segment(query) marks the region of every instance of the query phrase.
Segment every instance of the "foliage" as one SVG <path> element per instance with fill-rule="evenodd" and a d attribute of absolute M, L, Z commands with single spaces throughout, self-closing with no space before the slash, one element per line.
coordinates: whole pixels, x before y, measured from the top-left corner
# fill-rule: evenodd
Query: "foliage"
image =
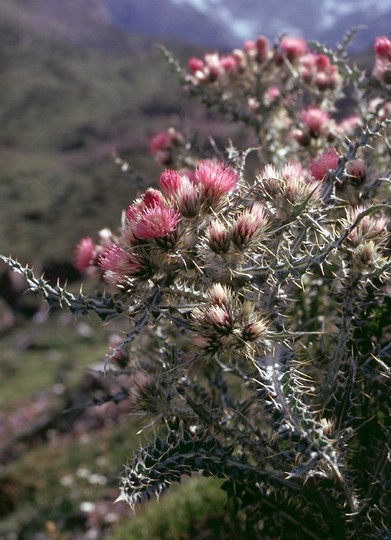
<path fill-rule="evenodd" d="M 31 289 L 42 293 L 49 303 L 69 308 L 75 313 L 96 312 L 104 321 L 119 317 L 128 321 L 130 329 L 125 339 L 114 345 L 110 357 L 114 370 L 130 375 L 129 396 L 132 410 L 147 415 L 149 427 L 159 427 L 159 435 L 138 451 L 122 473 L 119 498 L 133 507 L 196 471 L 220 479 L 234 510 L 244 516 L 248 537 L 323 538 L 386 537 L 389 530 L 386 511 L 388 438 L 387 417 L 390 345 L 390 262 L 389 141 L 391 42 L 386 38 L 376 39 L 374 72 L 365 74 L 347 62 L 348 38 L 336 52 L 286 36 L 271 46 L 263 36 L 229 55 L 210 54 L 189 60 L 188 73 L 165 51 L 187 92 L 246 129 L 245 148 L 229 143 L 224 154 L 212 140 L 213 156 L 200 156 L 184 136 L 172 130 L 154 139 L 151 148 L 160 164 L 172 167 L 161 172 L 160 189 L 148 189 L 125 210 L 118 233 L 102 230 L 98 241 L 84 237 L 76 247 L 75 266 L 103 286 L 97 296 L 74 295 L 39 278 L 11 258 L 4 258 L 13 269 L 25 276 Z M 349 113 L 338 108 L 347 94 L 349 98 Z M 246 164 L 253 157 L 253 174 Z"/>

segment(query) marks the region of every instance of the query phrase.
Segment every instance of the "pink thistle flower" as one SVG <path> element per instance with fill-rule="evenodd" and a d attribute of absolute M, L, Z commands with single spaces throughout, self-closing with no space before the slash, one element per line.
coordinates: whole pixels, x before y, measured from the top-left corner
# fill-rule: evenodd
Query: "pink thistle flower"
<path fill-rule="evenodd" d="M 343 120 L 338 124 L 337 123 L 336 129 L 337 133 L 344 134 L 352 134 L 355 130 L 361 123 L 361 119 L 357 116 L 352 116 L 348 117 Z"/>
<path fill-rule="evenodd" d="M 167 196 L 172 197 L 177 196 L 182 185 L 183 181 L 181 174 L 174 170 L 168 169 L 161 174 L 160 179 L 160 186 L 163 191 Z"/>
<path fill-rule="evenodd" d="M 303 123 L 306 125 L 310 132 L 313 137 L 317 137 L 325 131 L 329 124 L 331 119 L 327 112 L 324 111 L 318 107 L 312 106 L 303 111 L 301 115 Z"/>
<path fill-rule="evenodd" d="M 227 193 L 236 187 L 239 179 L 237 173 L 232 168 L 221 163 L 210 160 L 202 160 L 199 164 L 196 170 L 196 181 L 202 189 L 203 195 L 208 202 L 208 203 L 212 205 L 217 202 Z"/>
<path fill-rule="evenodd" d="M 203 61 L 197 57 L 191 57 L 188 61 L 188 68 L 190 72 L 194 74 L 198 71 L 203 71 L 205 65 Z"/>
<path fill-rule="evenodd" d="M 196 348 L 207 350 L 213 350 L 216 345 L 216 342 L 212 338 L 201 335 L 195 335 L 193 338 L 193 343 L 198 347 Z"/>
<path fill-rule="evenodd" d="M 207 74 L 210 81 L 214 81 L 219 78 L 224 74 L 224 68 L 222 67 L 219 54 L 217 53 L 209 53 L 205 54 L 205 59 L 206 69 L 203 71 Z"/>
<path fill-rule="evenodd" d="M 246 55 L 244 51 L 240 49 L 235 49 L 231 52 L 234 57 L 236 61 L 239 70 L 240 69 L 244 69 L 247 64 L 247 60 Z"/>
<path fill-rule="evenodd" d="M 133 230 L 135 237 L 141 239 L 146 240 L 156 238 L 163 238 L 174 233 L 180 220 L 180 214 L 175 210 L 164 205 L 160 205 L 145 209 L 138 222 L 134 225 Z"/>
<path fill-rule="evenodd" d="M 291 36 L 285 36 L 281 41 L 281 48 L 290 62 L 293 62 L 305 54 L 307 50 L 307 43 L 303 38 Z"/>
<path fill-rule="evenodd" d="M 238 64 L 236 59 L 234 55 L 230 54 L 229 55 L 225 55 L 221 58 L 220 63 L 220 64 L 226 73 L 232 73 L 236 71 L 238 67 Z"/>
<path fill-rule="evenodd" d="M 282 190 L 285 199 L 292 207 L 300 204 L 307 199 L 311 198 L 312 203 L 316 203 L 320 200 L 321 188 L 320 182 L 310 181 L 312 180 L 299 162 L 290 162 L 283 166 L 281 174 L 283 181 L 282 186 Z"/>
<path fill-rule="evenodd" d="M 335 170 L 338 165 L 339 156 L 335 149 L 329 149 L 319 156 L 310 162 L 309 167 L 312 177 L 319 181 L 323 181 L 327 176 L 329 170 Z"/>
<path fill-rule="evenodd" d="M 178 171 L 168 170 L 163 172 L 160 178 L 160 185 L 165 194 L 174 201 L 183 217 L 190 218 L 195 217 L 199 211 L 201 202 L 200 199 L 200 193 L 198 187 L 189 179 L 188 175 L 182 175 L 177 172 Z M 189 171 L 190 176 L 194 176 L 193 172 Z"/>
<path fill-rule="evenodd" d="M 77 245 L 75 249 L 74 260 L 74 266 L 79 272 L 83 272 L 87 270 L 92 266 L 94 266 L 96 257 L 96 245 L 92 238 L 86 237 L 80 240 Z"/>
<path fill-rule="evenodd" d="M 385 36 L 380 36 L 376 38 L 374 46 L 375 53 L 377 57 L 388 60 L 391 60 L 391 41 Z"/>
<path fill-rule="evenodd" d="M 316 67 L 318 71 L 325 72 L 329 69 L 331 65 L 329 57 L 323 54 L 318 54 L 320 55 L 315 55 L 315 61 Z"/>
<path fill-rule="evenodd" d="M 256 53 L 256 60 L 260 63 L 264 62 L 267 60 L 269 53 L 269 43 L 266 37 L 262 36 L 258 37 L 255 43 Z"/>
<path fill-rule="evenodd" d="M 131 222 L 137 221 L 138 217 L 142 214 L 142 209 L 140 203 L 135 203 L 129 206 L 126 212 L 126 218 Z"/>
<path fill-rule="evenodd" d="M 267 164 L 257 179 L 261 186 L 264 192 L 270 199 L 274 199 L 278 195 L 279 191 L 280 181 L 280 175 L 277 169 L 271 164 Z"/>
<path fill-rule="evenodd" d="M 334 89 L 341 83 L 341 77 L 336 66 L 332 65 L 329 58 L 323 54 L 307 53 L 299 59 L 299 69 L 302 79 L 308 83 L 314 83 L 319 90 Z"/>
<path fill-rule="evenodd" d="M 251 40 L 246 40 L 243 45 L 243 49 L 245 53 L 247 53 L 252 56 L 255 56 L 256 52 L 256 46 L 255 41 Z"/>
<path fill-rule="evenodd" d="M 145 209 L 154 208 L 152 207 L 164 205 L 165 203 L 163 196 L 161 192 L 157 190 L 152 188 L 148 188 L 145 192 L 142 197 L 142 208 Z"/>
<path fill-rule="evenodd" d="M 149 152 L 159 164 L 164 165 L 169 164 L 172 160 L 172 152 L 174 147 L 179 145 L 183 142 L 183 138 L 181 134 L 174 128 L 170 128 L 164 132 L 160 132 L 154 135 L 150 141 L 149 146 Z"/>
<path fill-rule="evenodd" d="M 98 260 L 98 264 L 104 272 L 104 278 L 108 283 L 116 286 L 124 282 L 129 278 L 137 274 L 141 269 L 141 262 L 135 254 L 127 253 L 125 250 L 113 243 L 110 248 L 109 248 L 99 255 Z"/>
<path fill-rule="evenodd" d="M 170 148 L 171 144 L 171 138 L 168 132 L 160 132 L 155 134 L 150 141 L 149 146 L 149 151 L 154 157 Z"/>

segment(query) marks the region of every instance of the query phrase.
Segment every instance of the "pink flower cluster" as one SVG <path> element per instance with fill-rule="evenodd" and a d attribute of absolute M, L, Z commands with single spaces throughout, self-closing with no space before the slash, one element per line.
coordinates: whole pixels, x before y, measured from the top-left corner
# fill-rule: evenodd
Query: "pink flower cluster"
<path fill-rule="evenodd" d="M 188 80 L 196 85 L 218 81 L 224 81 L 228 78 L 245 75 L 247 67 L 251 71 L 254 66 L 262 64 L 269 60 L 273 61 L 271 66 L 279 66 L 287 60 L 296 66 L 300 75 L 305 83 L 314 85 L 320 90 L 333 89 L 340 85 L 341 79 L 337 66 L 333 65 L 328 57 L 323 54 L 308 52 L 307 42 L 303 38 L 292 36 L 286 36 L 282 39 L 278 49 L 274 51 L 270 48 L 267 38 L 261 36 L 254 40 L 249 40 L 245 42 L 242 49 L 235 49 L 229 54 L 221 55 L 217 52 L 205 54 L 204 58 L 192 57 L 188 62 Z"/>
<path fill-rule="evenodd" d="M 104 281 L 115 286 L 125 286 L 133 277 L 147 278 L 151 276 L 160 262 L 156 260 L 156 250 L 168 251 L 175 246 L 179 235 L 179 226 L 182 220 L 194 218 L 201 212 L 212 212 L 228 192 L 236 188 L 239 179 L 237 173 L 230 167 L 216 161 L 206 160 L 200 162 L 195 171 L 180 173 L 174 170 L 167 170 L 162 173 L 160 181 L 161 191 L 153 188 L 147 189 L 142 196 L 129 206 L 124 217 L 120 235 L 117 239 L 111 235 L 102 236 L 100 244 L 96 244 L 91 238 L 82 238 L 75 249 L 75 267 L 81 272 L 103 274 Z"/>
<path fill-rule="evenodd" d="M 391 84 L 391 43 L 390 39 L 385 36 L 381 36 L 376 38 L 374 47 L 375 55 L 375 62 L 373 70 L 373 75 L 375 78 L 388 85 Z"/>
<path fill-rule="evenodd" d="M 228 77 L 231 77 L 243 72 L 248 66 L 254 63 L 261 64 L 268 60 L 272 55 L 267 38 L 260 36 L 256 41 L 249 40 L 244 43 L 243 49 L 234 49 L 231 53 L 222 55 L 217 52 L 210 53 L 206 53 L 203 59 L 196 57 L 190 58 L 188 62 L 188 80 L 196 85 L 198 84 L 223 80 Z"/>
<path fill-rule="evenodd" d="M 222 78 L 226 75 L 234 73 L 239 69 L 240 63 L 240 59 L 234 54 L 221 55 L 217 52 L 213 53 L 206 53 L 203 60 L 196 57 L 190 58 L 188 62 L 188 68 L 191 75 L 189 78 L 194 84 L 206 82 L 212 82 Z"/>
<path fill-rule="evenodd" d="M 175 128 L 171 127 L 166 131 L 155 134 L 150 141 L 149 146 L 149 152 L 154 157 L 155 161 L 164 166 L 170 165 L 173 161 L 173 153 L 175 149 L 183 144 L 183 136 Z"/>
<path fill-rule="evenodd" d="M 310 52 L 300 57 L 299 62 L 299 72 L 304 82 L 308 84 L 313 84 L 317 89 L 321 91 L 329 89 L 335 89 L 341 84 L 342 80 L 341 76 L 338 70 L 337 66 L 331 64 L 329 57 L 323 54 L 314 53 Z"/>
<path fill-rule="evenodd" d="M 330 114 L 317 105 L 312 105 L 301 111 L 301 126 L 293 131 L 293 136 L 301 145 L 305 146 L 309 144 L 311 139 L 316 139 L 320 137 L 325 137 L 328 141 L 332 141 L 337 135 L 351 135 L 359 124 L 361 120 L 356 116 L 351 116 L 338 123 L 332 118 Z"/>
<path fill-rule="evenodd" d="M 202 206 L 207 209 L 215 207 L 227 193 L 236 188 L 239 179 L 237 173 L 230 167 L 226 166 L 220 162 L 209 160 L 202 160 L 193 172 L 180 173 L 173 170 L 167 170 L 162 173 L 160 181 L 160 186 L 167 198 L 176 206 L 183 217 L 190 218 L 195 217 L 199 212 Z"/>

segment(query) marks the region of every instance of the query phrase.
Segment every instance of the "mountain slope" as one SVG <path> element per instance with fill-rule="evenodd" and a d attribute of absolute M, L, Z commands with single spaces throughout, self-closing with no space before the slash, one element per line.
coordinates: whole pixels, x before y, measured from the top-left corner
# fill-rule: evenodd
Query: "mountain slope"
<path fill-rule="evenodd" d="M 61 261 L 71 257 L 74 244 L 81 235 L 91 234 L 105 226 L 118 227 L 120 212 L 140 186 L 128 184 L 125 176 L 114 166 L 111 156 L 113 150 L 118 151 L 136 167 L 155 175 L 157 169 L 147 155 L 148 137 L 167 122 L 164 116 L 180 111 L 180 88 L 162 56 L 150 39 L 121 32 L 108 23 L 104 11 L 92 13 L 85 7 L 104 5 L 98 0 L 77 1 L 71 0 L 3 0 L 0 4 L 0 120 L 2 128 L 0 134 L 0 253 L 13 254 L 22 260 Z M 162 101 L 162 87 L 164 91 L 165 108 L 155 106 Z M 158 111 L 152 118 L 150 111 Z"/>

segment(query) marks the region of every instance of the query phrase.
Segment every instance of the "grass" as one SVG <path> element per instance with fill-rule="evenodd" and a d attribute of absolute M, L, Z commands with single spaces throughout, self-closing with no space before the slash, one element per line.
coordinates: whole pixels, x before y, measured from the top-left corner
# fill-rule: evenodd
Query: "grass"
<path fill-rule="evenodd" d="M 129 523 L 120 528 L 113 536 L 113 540 L 198 540 L 226 539 L 235 538 L 235 527 L 226 506 L 227 501 L 225 493 L 220 489 L 221 481 L 199 477 L 195 477 L 185 481 L 180 487 L 173 487 L 170 493 L 164 495 L 157 501 L 151 501 L 146 508 L 141 509 Z"/>
<path fill-rule="evenodd" d="M 123 426 L 102 431 L 74 442 L 62 443 L 53 437 L 50 443 L 43 444 L 27 452 L 16 462 L 10 465 L 0 476 L 0 487 L 3 499 L 2 510 L 5 515 L 0 524 L 0 537 L 5 538 L 13 532 L 20 540 L 32 538 L 34 534 L 43 532 L 50 521 L 57 530 L 62 532 L 61 538 L 70 538 L 77 533 L 81 534 L 87 527 L 88 514 L 84 511 L 85 503 L 92 505 L 100 501 L 106 501 L 106 515 L 113 511 L 116 494 L 116 483 L 122 464 L 131 450 L 130 440 L 135 440 L 136 425 L 129 424 L 126 428 Z"/>
<path fill-rule="evenodd" d="M 108 349 L 107 340 L 107 334 L 101 330 L 96 331 L 100 323 L 91 318 L 88 322 L 91 332 L 95 330 L 93 338 L 82 336 L 77 330 L 78 324 L 65 314 L 56 313 L 51 315 L 49 321 L 39 324 L 30 323 L 20 327 L 11 334 L 2 338 L 2 351 L 0 359 L 0 405 L 2 412 L 13 409 L 16 405 L 32 399 L 35 395 L 48 389 L 55 384 L 65 381 L 68 389 L 78 384 L 85 373 L 86 368 L 94 364 L 105 357 Z"/>

